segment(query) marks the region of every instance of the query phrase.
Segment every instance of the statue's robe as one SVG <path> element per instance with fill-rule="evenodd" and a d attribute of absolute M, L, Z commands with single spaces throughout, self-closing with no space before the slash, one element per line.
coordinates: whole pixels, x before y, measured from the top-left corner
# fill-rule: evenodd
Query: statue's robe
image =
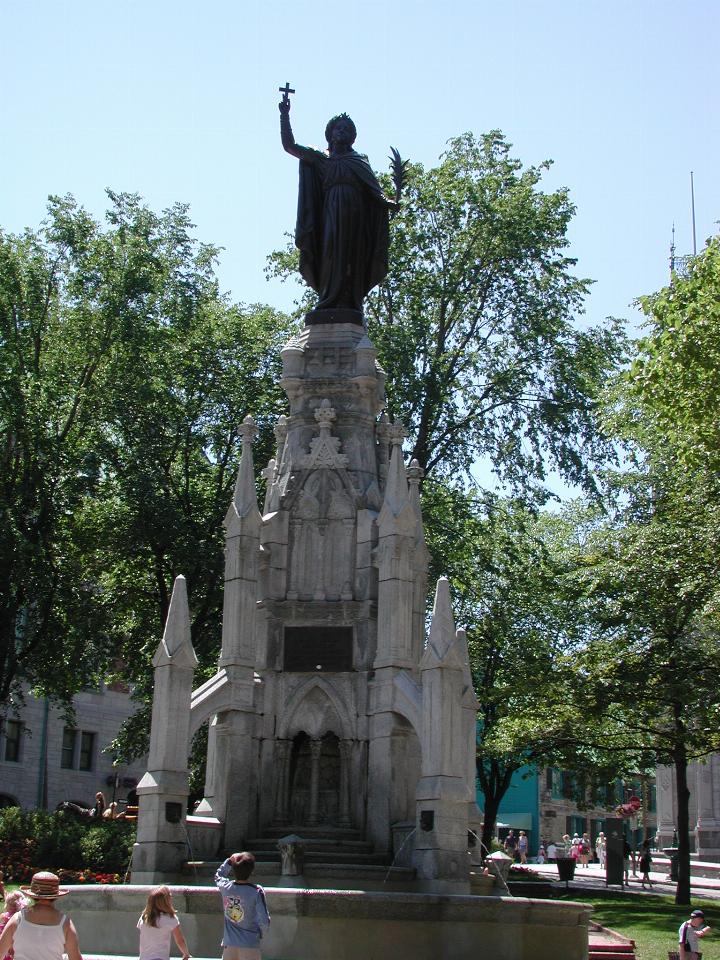
<path fill-rule="evenodd" d="M 309 149 L 300 164 L 298 207 L 295 241 L 300 251 L 300 272 L 306 281 L 320 296 L 315 309 L 342 307 L 362 311 L 363 300 L 367 293 L 386 276 L 388 268 L 388 207 L 377 180 L 366 158 L 354 151 L 335 156 Z"/>

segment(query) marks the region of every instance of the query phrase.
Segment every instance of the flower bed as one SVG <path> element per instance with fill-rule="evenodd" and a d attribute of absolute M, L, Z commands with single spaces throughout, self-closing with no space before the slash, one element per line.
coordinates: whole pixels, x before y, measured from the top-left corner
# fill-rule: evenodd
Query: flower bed
<path fill-rule="evenodd" d="M 94 884 L 118 884 L 123 882 L 121 875 L 117 873 L 106 873 L 94 872 L 90 870 L 69 870 L 61 868 L 57 868 L 54 872 L 58 875 L 61 883 L 72 884 L 81 884 L 85 883 Z"/>
<path fill-rule="evenodd" d="M 31 879 L 33 872 L 32 862 L 36 844 L 31 838 L 26 840 L 0 840 L 0 870 L 3 874 L 5 882 L 12 884 L 28 883 Z"/>

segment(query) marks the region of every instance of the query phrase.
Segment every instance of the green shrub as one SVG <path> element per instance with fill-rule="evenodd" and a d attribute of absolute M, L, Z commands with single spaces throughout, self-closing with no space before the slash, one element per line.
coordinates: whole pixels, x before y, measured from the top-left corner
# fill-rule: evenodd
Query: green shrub
<path fill-rule="evenodd" d="M 109 873 L 123 872 L 127 866 L 135 836 L 135 824 L 122 821 L 97 821 L 79 818 L 65 811 L 24 810 L 14 807 L 0 810 L 0 848 L 8 874 L 17 872 L 27 878 L 28 864 L 39 869 L 91 870 Z"/>
<path fill-rule="evenodd" d="M 112 873 L 121 873 L 126 870 L 129 862 L 135 837 L 134 824 L 118 821 L 111 822 L 105 821 L 88 829 L 80 841 L 80 846 L 83 867 L 97 872 Z"/>

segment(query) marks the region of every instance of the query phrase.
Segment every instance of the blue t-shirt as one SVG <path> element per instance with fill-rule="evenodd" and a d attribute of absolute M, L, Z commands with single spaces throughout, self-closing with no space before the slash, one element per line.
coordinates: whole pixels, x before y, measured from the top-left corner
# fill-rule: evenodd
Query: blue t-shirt
<path fill-rule="evenodd" d="M 258 948 L 263 930 L 269 926 L 270 920 L 263 890 L 260 886 L 247 882 L 239 883 L 232 879 L 233 871 L 230 860 L 226 860 L 216 872 L 215 882 L 223 900 L 224 932 L 221 946 L 226 947 Z"/>

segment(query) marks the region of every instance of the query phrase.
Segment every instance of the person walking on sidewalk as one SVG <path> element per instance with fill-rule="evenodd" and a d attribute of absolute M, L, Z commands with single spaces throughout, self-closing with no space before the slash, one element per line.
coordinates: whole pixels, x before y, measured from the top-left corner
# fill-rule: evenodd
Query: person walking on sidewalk
<path fill-rule="evenodd" d="M 223 960 L 261 960 L 260 943 L 264 930 L 269 927 L 270 919 L 262 887 L 251 883 L 249 878 L 255 868 L 255 856 L 249 852 L 240 852 L 234 854 L 224 862 L 216 872 L 215 883 L 222 897 L 224 918 L 223 951 Z"/>
<path fill-rule="evenodd" d="M 59 878 L 53 873 L 42 871 L 34 874 L 30 887 L 21 887 L 22 894 L 35 902 L 31 906 L 15 914 L 9 921 L 0 938 L 0 956 L 5 956 L 12 948 L 15 960 L 63 960 L 63 954 L 67 955 L 68 960 L 82 960 L 75 928 L 71 920 L 55 908 L 55 901 L 70 892 L 59 888 Z"/>
<path fill-rule="evenodd" d="M 596 840 L 596 844 L 595 846 L 597 858 L 600 865 L 601 869 L 605 869 L 606 857 L 606 841 L 604 832 L 600 831 Z"/>
<path fill-rule="evenodd" d="M 702 955 L 699 951 L 699 939 L 703 937 L 711 930 L 710 926 L 704 924 L 704 912 L 698 909 L 692 911 L 689 919 L 680 926 L 678 934 L 679 944 L 679 960 L 700 960 Z"/>
<path fill-rule="evenodd" d="M 527 864 L 528 844 L 528 839 L 525 831 L 521 830 L 518 838 L 517 849 L 521 864 Z"/>
<path fill-rule="evenodd" d="M 642 876 L 641 880 L 643 889 L 645 889 L 646 882 L 652 889 L 652 881 L 650 880 L 649 873 L 652 861 L 650 850 L 650 841 L 645 839 L 641 847 L 639 864 Z"/>

